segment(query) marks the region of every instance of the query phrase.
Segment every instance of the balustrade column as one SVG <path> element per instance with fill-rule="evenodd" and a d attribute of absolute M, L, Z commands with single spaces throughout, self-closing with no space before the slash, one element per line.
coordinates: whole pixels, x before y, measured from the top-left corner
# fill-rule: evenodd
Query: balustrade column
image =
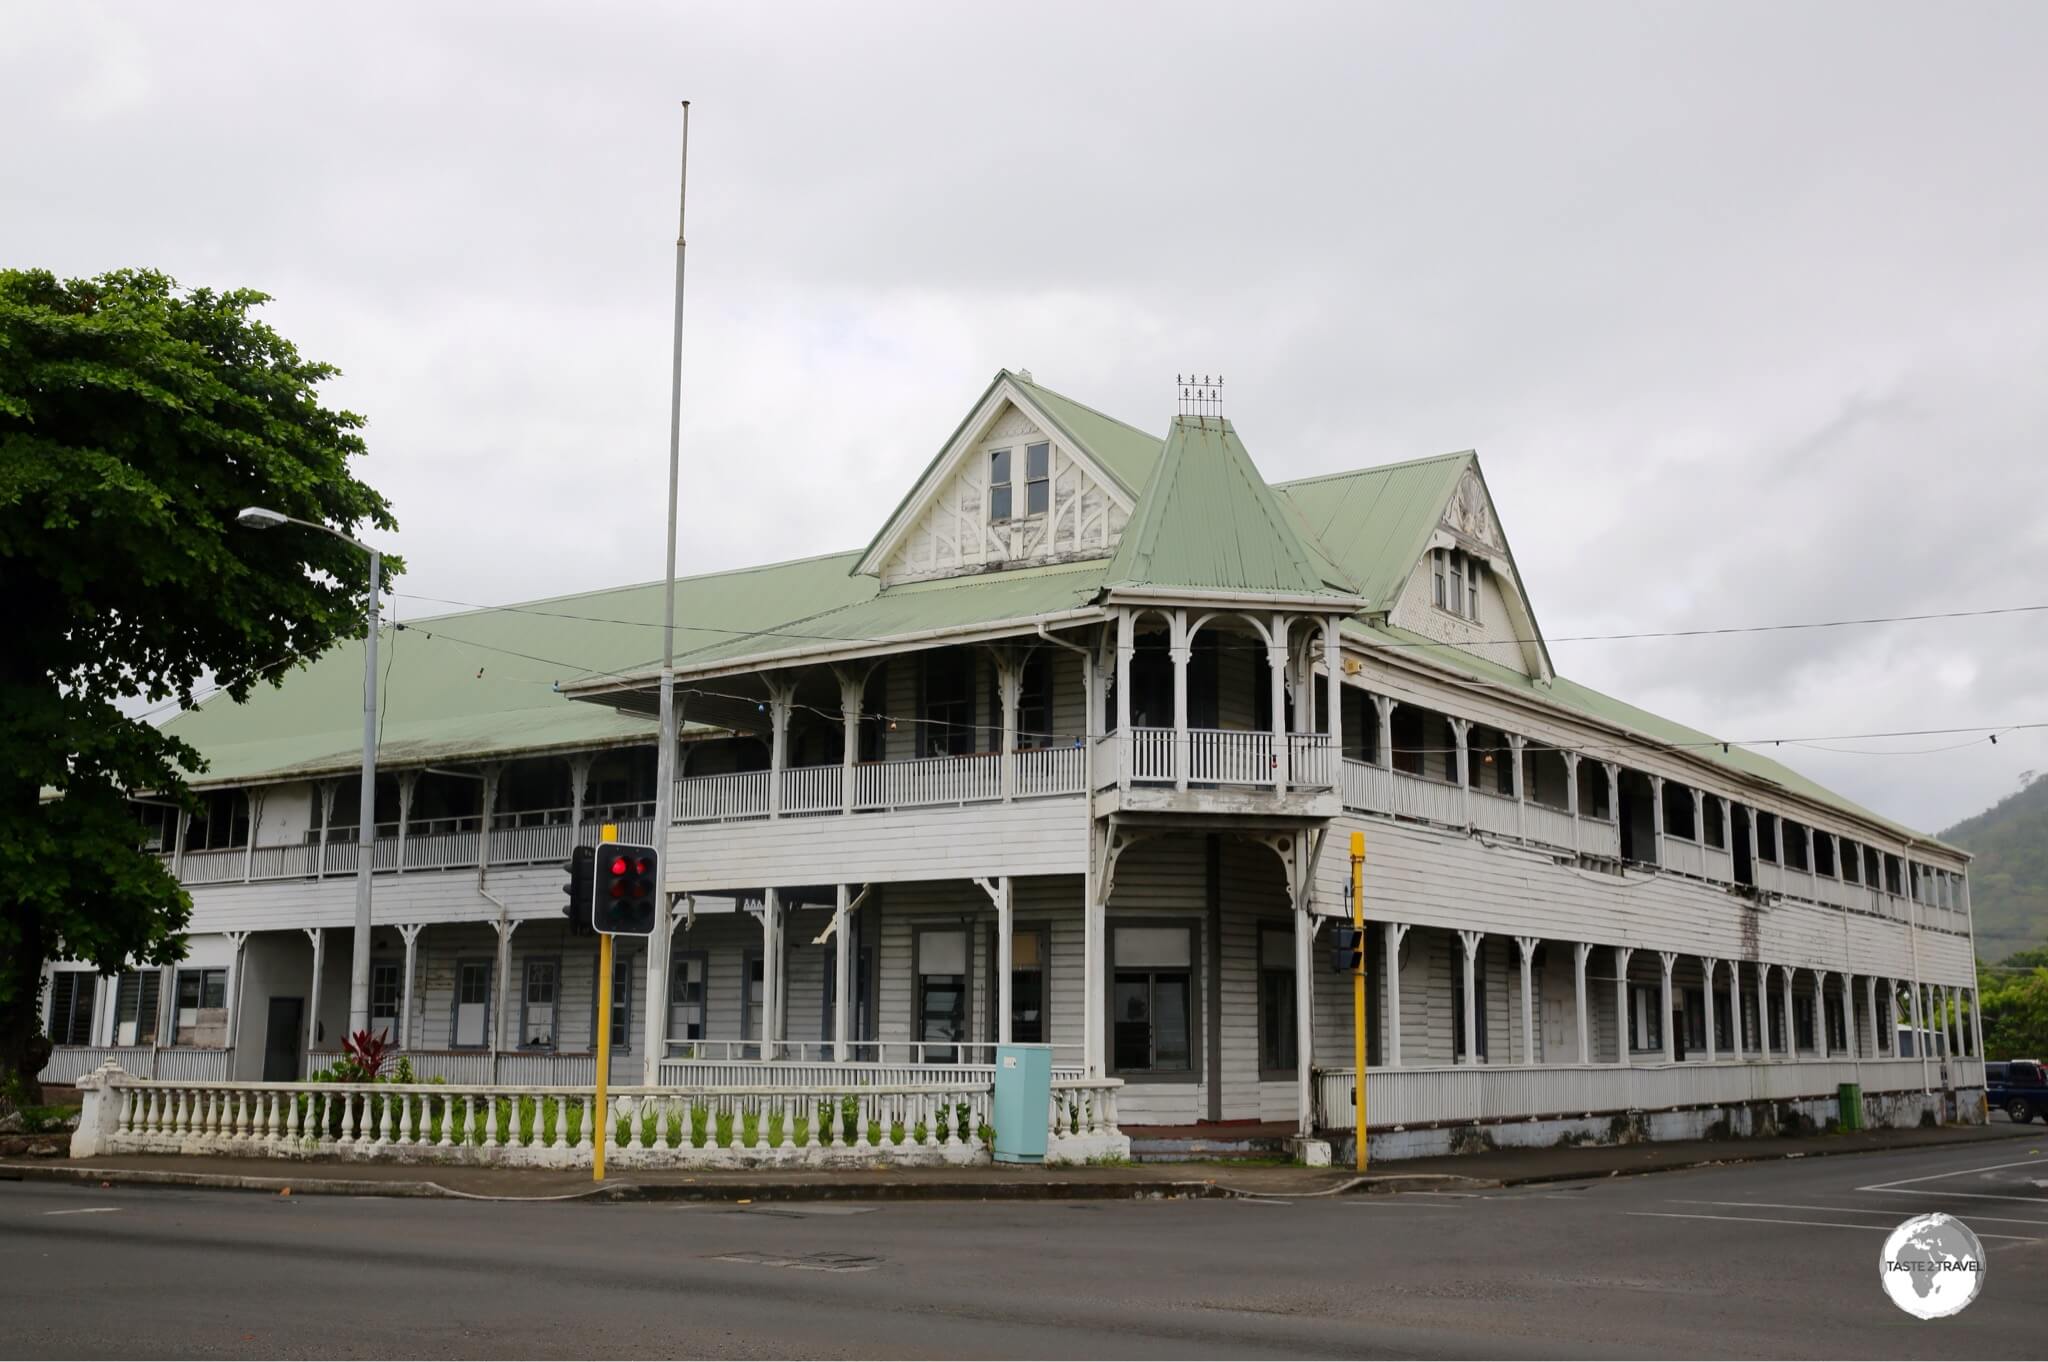
<path fill-rule="evenodd" d="M 1583 1065 L 1591 1063 L 1590 1020 L 1587 993 L 1587 962 L 1593 947 L 1592 943 L 1578 942 L 1574 944 L 1574 977 L 1575 1009 L 1578 1043 L 1578 1062 Z"/>
<path fill-rule="evenodd" d="M 1876 1005 L 1876 991 L 1877 981 L 1874 976 L 1865 976 L 1866 1025 L 1870 1041 L 1870 1057 L 1876 1058 L 1880 1055 L 1879 1042 L 1880 1035 Z"/>
<path fill-rule="evenodd" d="M 572 849 L 580 843 L 580 830 L 583 823 L 589 780 L 594 758 L 588 753 L 578 753 L 568 758 L 571 792 L 571 813 L 569 842 Z M 665 837 L 657 830 L 658 840 L 665 843 Z"/>
<path fill-rule="evenodd" d="M 1297 1135 L 1306 1142 L 1314 1133 L 1313 1000 L 1314 979 L 1312 941 L 1314 923 L 1310 910 L 1310 897 L 1305 887 L 1298 895 L 1293 914 L 1294 942 L 1295 1029 L 1297 1108 Z M 1306 850 L 1297 850 L 1297 865 L 1306 867 Z M 1365 1074 L 1355 1074 L 1355 1082 L 1365 1082 Z M 1362 1130 L 1357 1137 L 1366 1138 Z"/>
<path fill-rule="evenodd" d="M 1694 786 L 1691 790 L 1691 798 L 1693 810 L 1693 838 L 1695 846 L 1699 872 L 1704 878 L 1707 868 L 1707 860 L 1706 855 L 1707 845 L 1704 822 L 1704 793 Z M 1740 1059 L 1739 1044 L 1736 1057 Z"/>
<path fill-rule="evenodd" d="M 1521 1009 L 1523 1052 L 1523 1065 L 1534 1065 L 1536 1061 L 1536 1017 L 1533 992 L 1533 955 L 1539 940 L 1535 937 L 1517 936 L 1516 941 L 1519 953 L 1521 993 Z"/>
<path fill-rule="evenodd" d="M 332 820 L 333 807 L 337 790 L 337 781 L 324 781 L 317 786 L 316 801 L 319 807 L 318 854 L 315 879 L 323 878 L 327 860 L 326 853 Z M 182 850 L 182 832 L 183 814 L 180 818 L 180 842 Z"/>
<path fill-rule="evenodd" d="M 1615 855 L 1619 857 L 1620 841 L 1620 815 L 1619 782 L 1620 768 L 1616 762 L 1601 762 L 1607 781 L 1609 813 L 1608 820 L 1615 830 Z"/>
<path fill-rule="evenodd" d="M 1628 1002 L 1628 971 L 1633 952 L 1631 948 L 1617 946 L 1612 948 L 1616 974 L 1615 983 L 1615 1010 L 1617 1041 L 1617 1064 L 1624 1067 L 1630 1065 L 1630 1022 Z"/>
<path fill-rule="evenodd" d="M 313 950 L 313 960 L 310 990 L 310 1002 L 306 1033 L 306 1050 L 311 1051 L 317 1049 L 319 1043 L 320 1017 L 324 977 L 325 949 L 324 928 L 303 928 L 311 942 Z"/>
<path fill-rule="evenodd" d="M 1731 1058 L 1738 1062 L 1744 1060 L 1743 1025 L 1743 1013 L 1740 983 L 1741 961 L 1739 956 L 1728 961 L 1730 976 L 1731 1047 Z"/>
<path fill-rule="evenodd" d="M 246 930 L 226 933 L 233 946 L 230 983 L 226 995 L 227 1012 L 225 1032 L 228 1051 L 229 1069 L 226 1076 L 231 1079 L 237 1077 L 235 1058 L 239 1051 L 239 1026 L 243 1016 L 243 998 L 246 973 L 246 943 L 250 933 Z M 175 1020 L 175 995 L 172 1001 Z"/>
<path fill-rule="evenodd" d="M 492 828 L 502 781 L 503 766 L 497 762 L 483 766 L 482 809 L 478 837 L 477 863 L 481 874 L 490 864 L 490 845 Z"/>
<path fill-rule="evenodd" d="M 1516 830 L 1518 836 L 1525 836 L 1524 817 L 1526 798 L 1524 775 L 1524 753 L 1526 738 L 1521 735 L 1511 734 L 1508 738 L 1510 746 L 1510 769 L 1516 807 Z"/>
<path fill-rule="evenodd" d="M 1582 850 L 1582 840 L 1579 828 L 1580 810 L 1580 799 L 1578 775 L 1581 758 L 1577 752 L 1560 751 L 1567 774 L 1567 811 L 1572 831 L 1572 850 L 1576 853 Z"/>
<path fill-rule="evenodd" d="M 1470 790 L 1469 739 L 1470 721 L 1451 717 L 1449 721 L 1455 741 L 1456 775 L 1463 821 L 1469 829 L 1472 823 L 1472 811 Z"/>
<path fill-rule="evenodd" d="M 1340 774 L 1344 748 L 1342 711 L 1343 673 L 1340 639 L 1340 617 L 1326 616 L 1323 623 L 1323 642 L 1326 694 L 1326 726 L 1329 748 L 1329 777 L 1333 785 L 1341 785 Z"/>
<path fill-rule="evenodd" d="M 1830 1044 L 1827 1032 L 1827 1022 L 1825 990 L 1826 972 L 1815 967 L 1813 971 L 1815 981 L 1814 1016 L 1815 1041 L 1818 1057 L 1824 1061 L 1830 1058 Z"/>
<path fill-rule="evenodd" d="M 1664 778 L 1650 773 L 1649 778 L 1652 790 L 1652 836 L 1651 841 L 1654 861 L 1660 868 L 1667 864 L 1664 841 L 1665 836 L 1664 829 L 1665 825 L 1663 801 Z"/>
<path fill-rule="evenodd" d="M 768 707 L 771 723 L 771 766 L 769 798 L 771 819 L 779 819 L 782 815 L 784 796 L 784 773 L 788 766 L 788 731 L 796 686 L 793 681 L 770 681 Z"/>
<path fill-rule="evenodd" d="M 1130 675 L 1135 644 L 1133 615 L 1127 606 L 1117 609 L 1115 677 L 1117 746 L 1119 754 L 1118 783 L 1120 790 L 1128 791 L 1134 758 L 1131 722 L 1132 709 Z"/>
<path fill-rule="evenodd" d="M 1276 794 L 1284 794 L 1287 788 L 1286 771 L 1286 677 L 1288 660 L 1287 639 L 1288 624 L 1285 615 L 1274 613 L 1267 645 L 1270 676 L 1270 722 L 1272 749 L 1272 783 Z"/>
<path fill-rule="evenodd" d="M 395 872 L 403 874 L 406 858 L 406 849 L 409 833 L 409 816 L 419 773 L 415 770 L 407 769 L 398 774 L 398 813 Z M 486 864 L 480 859 L 479 864 Z"/>
<path fill-rule="evenodd" d="M 1970 990 L 1970 1010 L 1972 1034 L 1972 1054 L 1981 1060 L 1984 1054 L 1982 1037 L 1980 1003 L 1980 991 L 1974 986 Z"/>
<path fill-rule="evenodd" d="M 1173 748 L 1172 771 L 1177 791 L 1188 787 L 1190 761 L 1188 672 L 1191 655 L 1191 645 L 1186 608 L 1176 608 L 1171 612 L 1169 653 L 1173 678 Z"/>
<path fill-rule="evenodd" d="M 1783 977 L 1782 988 L 1784 1043 L 1785 1058 L 1789 1061 L 1797 1058 L 1796 1029 L 1793 1010 L 1794 1000 L 1794 966 L 1779 967 Z"/>
<path fill-rule="evenodd" d="M 1675 1062 L 1675 1026 L 1673 1016 L 1673 973 L 1677 956 L 1675 952 L 1660 952 L 1661 971 L 1661 1013 L 1659 1031 L 1663 1038 L 1664 1062 L 1668 1064 Z"/>
<path fill-rule="evenodd" d="M 504 1047 L 503 1042 L 510 1029 L 511 1004 L 514 990 L 511 972 L 511 939 L 521 920 L 506 918 L 494 924 L 498 937 L 496 978 L 499 982 L 496 994 L 497 1014 L 492 1021 L 492 1031 L 489 1049 L 492 1082 L 498 1081 L 499 1053 Z M 609 1018 L 599 1018 L 599 1025 L 609 1025 Z"/>
<path fill-rule="evenodd" d="M 781 923 L 782 911 L 778 889 L 768 886 L 764 891 L 762 919 L 763 939 L 763 1003 L 760 1042 L 762 1059 L 771 1060 L 779 1056 L 781 995 L 783 982 Z"/>
<path fill-rule="evenodd" d="M 249 825 L 244 849 L 243 883 L 249 883 L 253 877 L 253 856 L 257 841 L 266 796 L 263 787 L 258 787 L 247 794 L 249 806 Z"/>
<path fill-rule="evenodd" d="M 172 856 L 172 878 L 182 880 L 182 871 L 190 817 L 186 811 L 181 810 L 176 814 Z"/>
<path fill-rule="evenodd" d="M 1374 694 L 1369 697 L 1375 708 L 1378 720 L 1375 749 L 1375 762 L 1383 770 L 1392 771 L 1392 740 L 1391 725 L 1393 713 L 1398 702 L 1390 697 Z"/>
<path fill-rule="evenodd" d="M 398 1042 L 401 1050 L 410 1050 L 412 1043 L 411 1027 L 414 1008 L 414 993 L 416 978 L 417 942 L 425 924 L 401 924 L 398 928 L 402 938 L 405 956 L 403 969 L 401 1011 Z"/>
<path fill-rule="evenodd" d="M 866 674 L 856 675 L 849 671 L 835 668 L 840 684 L 842 739 L 841 812 L 848 815 L 853 811 L 855 778 L 859 744 L 859 725 L 863 715 Z"/>
<path fill-rule="evenodd" d="M 1815 837 L 1813 828 L 1809 825 L 1803 828 L 1803 839 L 1805 846 L 1807 886 L 1807 897 L 1818 898 L 1818 878 L 1815 855 Z"/>
<path fill-rule="evenodd" d="M 1013 881 L 1007 874 L 996 878 L 994 895 L 997 920 L 996 984 L 997 1000 L 997 1042 L 1006 1045 L 1012 1042 L 1013 1011 L 1014 927 Z"/>
<path fill-rule="evenodd" d="M 1768 1061 L 1774 1057 L 1770 1042 L 1768 1008 L 1770 995 L 1770 980 L 1771 966 L 1767 963 L 1759 961 L 1756 966 L 1758 982 L 1756 1007 L 1759 1019 L 1758 1059 Z"/>
<path fill-rule="evenodd" d="M 1400 953 L 1402 942 L 1409 929 L 1407 924 L 1390 922 L 1385 925 L 1386 977 L 1384 992 L 1388 1019 L 1386 1032 L 1387 1042 L 1382 1062 L 1388 1067 L 1402 1067 L 1402 1055 L 1400 969 Z"/>
<path fill-rule="evenodd" d="M 1006 649 L 999 649 L 995 654 L 997 697 L 1001 710 L 1001 722 L 999 787 L 1002 800 L 1010 803 L 1014 798 L 1016 782 L 1016 757 L 1018 746 L 1018 711 L 1020 703 L 1024 658 Z"/>
<path fill-rule="evenodd" d="M 1700 957 L 1704 981 L 1703 995 L 1704 1003 L 1705 1060 L 1710 1064 L 1716 1062 L 1717 1056 L 1716 1046 L 1715 977 L 1719 963 L 1718 957 Z"/>
<path fill-rule="evenodd" d="M 850 886 L 842 882 L 835 886 L 833 938 L 834 942 L 834 1013 L 832 1018 L 835 1062 L 845 1062 L 850 1059 L 849 1048 L 854 987 L 853 974 L 857 956 L 851 939 Z"/>
<path fill-rule="evenodd" d="M 1460 929 L 1459 934 L 1463 947 L 1463 996 L 1462 1000 L 1463 1044 L 1462 1062 L 1468 1065 L 1476 1065 L 1478 1058 L 1476 1035 L 1477 1026 L 1476 969 L 1476 957 L 1484 936 L 1484 932 Z"/>

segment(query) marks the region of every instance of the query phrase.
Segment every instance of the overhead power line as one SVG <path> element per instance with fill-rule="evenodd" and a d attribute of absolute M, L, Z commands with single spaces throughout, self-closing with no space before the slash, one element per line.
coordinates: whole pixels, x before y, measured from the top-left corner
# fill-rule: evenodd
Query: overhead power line
<path fill-rule="evenodd" d="M 1761 624 L 1549 636 L 1504 636 L 1462 640 L 1458 646 L 1642 640 L 1787 632 L 2002 616 L 2048 612 L 2048 604 L 2016 606 Z M 405 592 L 391 592 L 399 596 L 485 612 L 504 612 L 593 623 L 660 629 L 661 622 L 538 609 L 520 605 L 490 605 Z M 890 638 L 807 632 L 778 627 L 744 629 L 678 620 L 678 629 L 736 637 L 787 638 L 849 644 L 885 644 L 898 641 Z M 1370 640 L 1363 646 L 1388 648 L 1449 646 L 1438 640 Z"/>

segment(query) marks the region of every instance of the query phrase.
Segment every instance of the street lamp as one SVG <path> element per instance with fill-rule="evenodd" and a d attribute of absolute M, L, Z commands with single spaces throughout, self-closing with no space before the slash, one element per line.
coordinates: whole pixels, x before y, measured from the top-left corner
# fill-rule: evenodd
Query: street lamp
<path fill-rule="evenodd" d="M 372 906 L 372 872 L 374 859 L 377 704 L 376 663 L 381 551 L 323 524 L 292 517 L 267 508 L 251 506 L 239 511 L 237 523 L 252 529 L 271 529 L 290 523 L 317 530 L 357 547 L 370 557 L 365 629 L 364 720 L 359 811 L 355 928 L 353 932 L 348 1035 L 367 1030 L 370 1024 L 370 978 Z"/>

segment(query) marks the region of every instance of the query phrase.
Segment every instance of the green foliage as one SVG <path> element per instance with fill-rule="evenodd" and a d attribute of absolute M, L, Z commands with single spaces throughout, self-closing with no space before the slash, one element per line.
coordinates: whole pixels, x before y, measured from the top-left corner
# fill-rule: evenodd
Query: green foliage
<path fill-rule="evenodd" d="M 689 1117 L 691 1133 L 690 1140 L 693 1147 L 702 1148 L 707 1143 L 710 1114 L 710 1108 L 705 1102 L 693 1102 L 690 1108 Z"/>
<path fill-rule="evenodd" d="M 208 676 L 234 700 L 359 631 L 368 564 L 360 552 L 328 535 L 295 528 L 256 533 L 234 523 L 240 508 L 257 504 L 347 532 L 395 526 L 384 498 L 351 475 L 350 461 L 364 452 L 358 415 L 322 406 L 317 387 L 334 375 L 253 316 L 265 295 L 248 290 L 183 292 L 165 275 L 141 270 L 63 281 L 44 270 L 0 270 L 0 591 L 7 603 L 7 642 L 0 650 L 0 1074 L 26 1070 L 37 1032 L 42 961 L 61 956 L 90 962 L 104 972 L 180 959 L 190 900 L 158 858 L 143 851 L 126 797 L 135 790 L 190 804 L 186 775 L 205 769 L 200 756 L 173 733 L 117 708 L 126 697 L 190 705 Z"/>
<path fill-rule="evenodd" d="M 1989 974 L 1980 976 L 1983 1033 L 1986 1058 L 1993 1060 L 2048 1057 L 2048 965 L 2021 974 Z"/>
<path fill-rule="evenodd" d="M 1971 911 L 1979 953 L 1992 960 L 2026 948 L 2048 945 L 2048 777 L 2040 777 L 1986 811 L 1941 832 L 1941 839 L 1970 851 L 1974 856 L 1969 872 Z M 2048 958 L 2038 957 L 2012 962 L 2026 966 L 2048 964 Z"/>

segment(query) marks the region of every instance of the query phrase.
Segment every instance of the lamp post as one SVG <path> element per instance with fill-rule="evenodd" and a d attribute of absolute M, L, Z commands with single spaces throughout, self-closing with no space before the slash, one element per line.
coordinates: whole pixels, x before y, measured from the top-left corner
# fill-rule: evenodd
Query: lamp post
<path fill-rule="evenodd" d="M 373 862 L 374 858 L 377 703 L 376 661 L 382 552 L 332 528 L 261 507 L 247 507 L 237 515 L 238 524 L 255 529 L 269 529 L 289 523 L 321 531 L 364 551 L 370 559 L 365 624 L 364 722 L 361 763 L 355 924 L 352 945 L 348 1035 L 367 1030 L 370 1024 L 370 982 Z"/>

